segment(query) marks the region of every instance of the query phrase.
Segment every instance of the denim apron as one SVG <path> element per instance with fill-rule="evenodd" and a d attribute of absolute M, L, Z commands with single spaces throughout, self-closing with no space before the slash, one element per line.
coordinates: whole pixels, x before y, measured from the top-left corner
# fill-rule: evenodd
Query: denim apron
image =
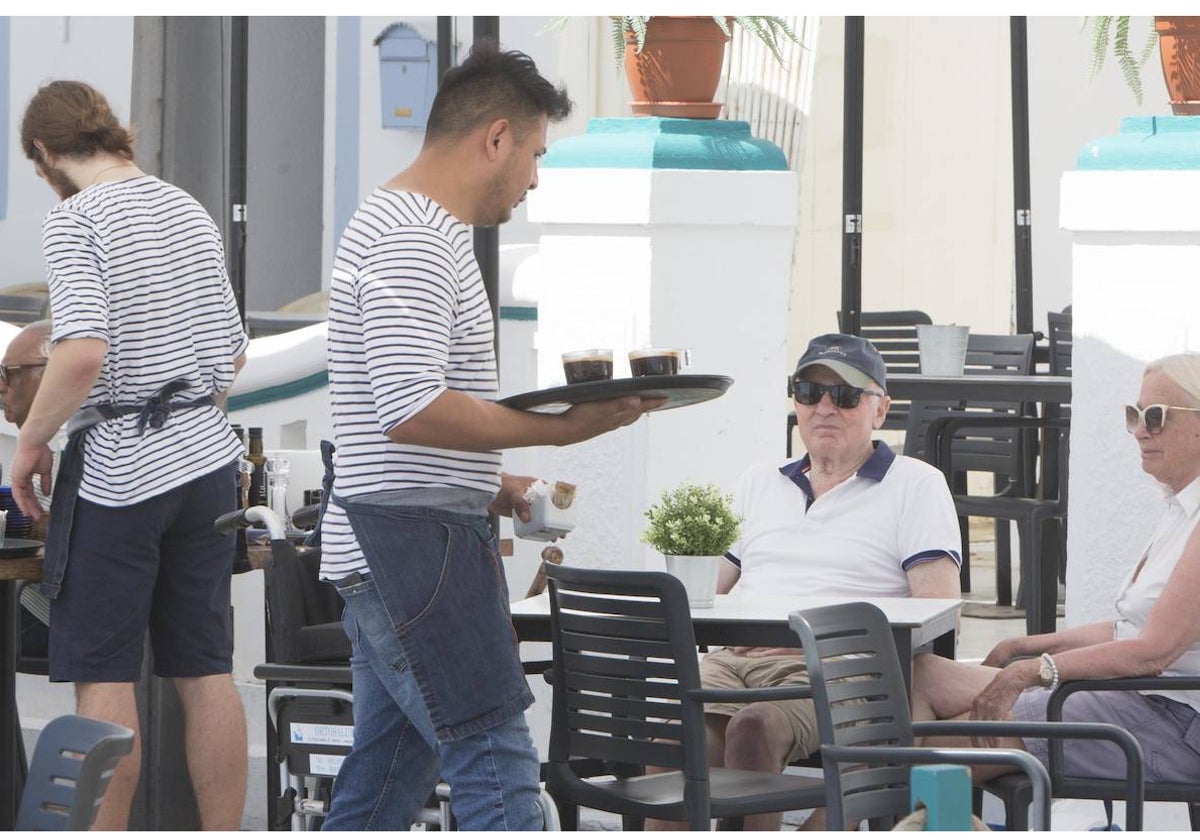
<path fill-rule="evenodd" d="M 41 592 L 51 599 L 56 598 L 60 590 L 68 560 L 70 539 L 76 501 L 83 477 L 84 465 L 83 442 L 88 430 L 102 422 L 124 415 L 138 414 L 137 431 L 143 434 L 146 427 L 160 429 L 173 410 L 215 405 L 212 395 L 189 401 L 169 402 L 173 395 L 189 387 L 185 380 L 174 380 L 164 386 L 144 403 L 121 403 L 101 404 L 80 408 L 67 422 L 68 440 L 61 454 L 51 500 L 51 510 L 46 537 Z"/>
<path fill-rule="evenodd" d="M 424 701 L 439 741 L 453 741 L 493 727 L 526 709 L 533 701 L 519 657 L 518 643 L 511 621 L 504 570 L 486 515 L 429 507 L 392 504 L 338 496 L 333 500 L 344 509 Z"/>

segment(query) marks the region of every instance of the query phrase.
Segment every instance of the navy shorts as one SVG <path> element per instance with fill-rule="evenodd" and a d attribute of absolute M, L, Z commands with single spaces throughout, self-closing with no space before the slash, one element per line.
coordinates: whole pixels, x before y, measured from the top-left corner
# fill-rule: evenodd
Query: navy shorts
<path fill-rule="evenodd" d="M 237 507 L 233 463 L 168 492 L 129 506 L 109 507 L 78 499 L 70 539 L 69 559 L 61 591 L 51 602 L 50 643 L 50 680 L 76 682 L 136 682 L 140 677 L 145 634 L 149 627 L 153 653 L 153 673 L 162 677 L 198 677 L 231 672 L 233 647 L 230 614 L 230 585 L 235 546 L 233 534 L 219 535 L 212 528 L 215 518 Z"/>

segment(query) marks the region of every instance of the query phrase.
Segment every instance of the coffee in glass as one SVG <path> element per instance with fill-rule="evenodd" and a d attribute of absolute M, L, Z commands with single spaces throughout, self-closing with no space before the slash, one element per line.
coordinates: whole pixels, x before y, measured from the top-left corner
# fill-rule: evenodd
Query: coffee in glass
<path fill-rule="evenodd" d="M 628 357 L 632 376 L 645 376 L 674 375 L 679 372 L 681 357 L 681 351 L 677 349 L 665 348 L 647 348 L 628 352 Z"/>
<path fill-rule="evenodd" d="M 613 370 L 612 349 L 593 349 L 570 351 L 562 354 L 563 369 L 568 384 L 612 379 Z"/>

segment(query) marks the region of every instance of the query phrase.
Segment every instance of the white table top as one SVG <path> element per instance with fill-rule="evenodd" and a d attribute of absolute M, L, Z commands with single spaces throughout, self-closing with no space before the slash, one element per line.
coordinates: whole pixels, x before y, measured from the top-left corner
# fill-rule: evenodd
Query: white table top
<path fill-rule="evenodd" d="M 786 622 L 792 611 L 855 601 L 866 601 L 880 608 L 893 626 L 908 627 L 922 627 L 954 614 L 963 602 L 959 599 L 887 598 L 804 597 L 784 598 L 745 598 L 739 593 L 716 596 L 714 606 L 708 609 L 692 608 L 692 622 Z M 549 617 L 549 594 L 543 593 L 511 604 L 511 612 L 514 617 Z"/>

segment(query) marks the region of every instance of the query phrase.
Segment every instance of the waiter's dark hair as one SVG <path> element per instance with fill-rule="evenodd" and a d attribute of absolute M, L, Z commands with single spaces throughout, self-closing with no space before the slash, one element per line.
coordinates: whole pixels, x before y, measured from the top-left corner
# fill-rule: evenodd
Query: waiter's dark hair
<path fill-rule="evenodd" d="M 573 106 L 564 88 L 557 88 L 540 74 L 533 60 L 520 51 L 503 51 L 494 39 L 485 37 L 476 42 L 464 62 L 446 72 L 431 108 L 424 142 L 463 137 L 479 125 L 505 118 L 516 124 L 523 124 L 544 114 L 552 122 L 561 121 L 570 115 Z"/>
<path fill-rule="evenodd" d="M 80 81 L 58 80 L 42 86 L 26 106 L 21 127 L 21 145 L 27 157 L 36 161 L 42 160 L 34 140 L 40 141 L 47 151 L 55 155 L 84 159 L 100 153 L 112 153 L 132 161 L 134 136 L 132 130 L 120 124 L 103 95 L 90 85 Z"/>

